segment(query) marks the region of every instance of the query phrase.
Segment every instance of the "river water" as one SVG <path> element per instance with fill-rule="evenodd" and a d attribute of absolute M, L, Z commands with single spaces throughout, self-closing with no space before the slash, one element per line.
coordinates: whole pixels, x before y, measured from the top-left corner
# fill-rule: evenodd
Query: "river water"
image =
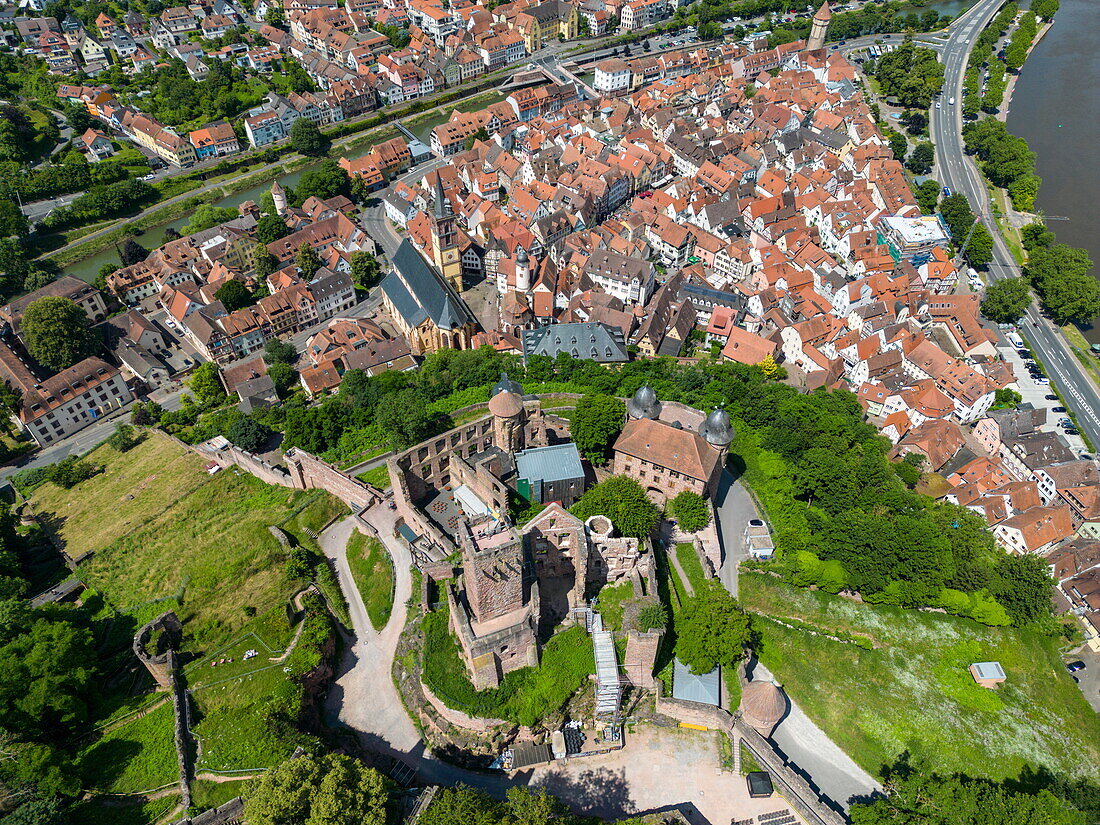
<path fill-rule="evenodd" d="M 1100 278 L 1100 162 L 1096 161 L 1097 136 L 1100 131 L 1100 4 L 1097 0 L 1062 0 L 1053 26 L 1028 59 L 1016 84 L 1007 120 L 1009 131 L 1026 139 L 1037 156 L 1037 171 L 1043 180 L 1036 206 L 1046 215 L 1070 218 L 1046 223 L 1062 243 L 1087 249 L 1094 262 L 1093 275 Z M 1090 342 L 1100 343 L 1100 324 L 1084 330 Z"/>

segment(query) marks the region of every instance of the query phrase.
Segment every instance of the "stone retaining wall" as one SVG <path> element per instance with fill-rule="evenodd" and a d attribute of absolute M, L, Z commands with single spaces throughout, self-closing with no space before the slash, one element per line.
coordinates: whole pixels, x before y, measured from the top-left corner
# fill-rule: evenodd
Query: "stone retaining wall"
<path fill-rule="evenodd" d="M 479 733 L 487 733 L 494 727 L 510 725 L 507 721 L 498 719 L 473 717 L 463 712 L 450 708 L 429 689 L 421 679 L 419 683 L 422 694 L 438 715 L 454 726 Z"/>
<path fill-rule="evenodd" d="M 172 823 L 172 825 L 237 825 L 243 821 L 244 805 L 241 798 L 237 797 L 220 806 L 203 812 L 193 817 L 185 817 Z"/>

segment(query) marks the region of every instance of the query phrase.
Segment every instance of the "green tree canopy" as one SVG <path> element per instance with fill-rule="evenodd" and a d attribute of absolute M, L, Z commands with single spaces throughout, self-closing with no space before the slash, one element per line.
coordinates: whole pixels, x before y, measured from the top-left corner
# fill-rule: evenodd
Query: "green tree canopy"
<path fill-rule="evenodd" d="M 289 227 L 285 223 L 282 218 L 275 214 L 266 214 L 261 217 L 257 223 L 255 231 L 257 240 L 264 245 L 271 243 L 284 237 L 290 233 Z"/>
<path fill-rule="evenodd" d="M 669 502 L 668 509 L 679 525 L 681 529 L 687 532 L 695 532 L 704 528 L 710 523 L 711 515 L 709 506 L 702 496 L 694 492 L 685 490 L 681 492 Z"/>
<path fill-rule="evenodd" d="M 232 279 L 227 281 L 215 291 L 214 297 L 223 304 L 227 312 L 233 312 L 254 303 L 254 297 L 242 281 Z"/>
<path fill-rule="evenodd" d="M 374 286 L 381 278 L 382 273 L 381 266 L 374 254 L 367 250 L 353 252 L 350 258 L 352 276 L 356 284 L 365 289 Z"/>
<path fill-rule="evenodd" d="M 315 157 L 323 155 L 328 150 L 329 142 L 316 125 L 306 118 L 300 117 L 293 122 L 290 131 L 290 145 L 296 151 L 304 155 Z"/>
<path fill-rule="evenodd" d="M 21 334 L 32 356 L 46 368 L 56 371 L 60 371 L 99 351 L 99 341 L 90 327 L 89 320 L 83 309 L 67 298 L 48 296 L 33 301 L 24 312 L 21 322 Z"/>
<path fill-rule="evenodd" d="M 272 433 L 271 429 L 248 416 L 242 416 L 236 420 L 230 428 L 226 436 L 232 443 L 244 450 L 251 452 L 258 452 L 263 448 Z"/>
<path fill-rule="evenodd" d="M 917 46 L 908 34 L 902 44 L 895 50 L 879 58 L 876 64 L 875 75 L 885 96 L 897 98 L 901 106 L 927 109 L 933 97 L 943 86 L 944 68 L 933 49 Z"/>
<path fill-rule="evenodd" d="M 1031 291 L 1026 279 L 1014 277 L 994 282 L 986 288 L 984 299 L 981 304 L 982 315 L 996 323 L 1013 323 L 1023 315 L 1031 301 Z"/>
<path fill-rule="evenodd" d="M 607 516 L 622 535 L 643 539 L 649 536 L 659 519 L 660 511 L 649 499 L 645 491 L 637 481 L 630 477 L 620 475 L 613 476 L 591 487 L 572 508 L 572 513 L 583 520 L 598 514 Z"/>
<path fill-rule="evenodd" d="M 308 244 L 308 243 L 304 242 L 298 248 L 295 259 L 295 263 L 304 279 L 311 280 L 323 264 L 316 251 Z"/>
<path fill-rule="evenodd" d="M 191 214 L 190 218 L 183 228 L 183 235 L 188 235 L 205 230 L 234 219 L 239 216 L 238 210 L 230 207 L 218 207 L 211 204 L 200 204 Z"/>
<path fill-rule="evenodd" d="M 351 197 L 351 180 L 347 172 L 335 160 L 326 159 L 317 167 L 303 172 L 298 183 L 294 188 L 292 200 L 293 204 L 299 206 L 311 196 L 323 200 L 339 196 Z"/>
<path fill-rule="evenodd" d="M 599 394 L 583 396 L 578 403 L 572 420 L 570 429 L 573 439 L 582 455 L 595 465 L 606 464 L 612 443 L 624 427 L 626 410 L 622 401 L 611 396 Z"/>
<path fill-rule="evenodd" d="M 264 359 L 268 364 L 283 363 L 293 363 L 297 358 L 297 351 L 293 344 L 277 338 L 272 338 L 265 343 L 264 352 Z"/>
<path fill-rule="evenodd" d="M 715 580 L 708 580 L 701 592 L 696 593 L 688 603 L 676 625 L 676 655 L 694 674 L 706 674 L 721 665 L 732 665 L 744 656 L 744 648 L 750 637 L 750 622 L 748 616 L 724 587 Z"/>
<path fill-rule="evenodd" d="M 327 754 L 321 757 L 306 754 L 282 763 L 261 776 L 254 784 L 246 805 L 246 817 L 250 825 L 386 825 L 387 780 L 379 772 L 350 757 L 340 754 Z"/>
<path fill-rule="evenodd" d="M 217 365 L 212 362 L 204 362 L 196 368 L 187 383 L 200 403 L 207 404 L 218 403 L 226 396 L 219 377 L 219 371 Z"/>
<path fill-rule="evenodd" d="M 1100 284 L 1089 274 L 1092 267 L 1092 262 L 1086 250 L 1056 243 L 1048 247 L 1033 249 L 1024 268 L 1025 273 L 1040 296 L 1044 305 L 1057 323 L 1062 324 L 1073 321 L 1088 322 L 1100 312 Z"/>

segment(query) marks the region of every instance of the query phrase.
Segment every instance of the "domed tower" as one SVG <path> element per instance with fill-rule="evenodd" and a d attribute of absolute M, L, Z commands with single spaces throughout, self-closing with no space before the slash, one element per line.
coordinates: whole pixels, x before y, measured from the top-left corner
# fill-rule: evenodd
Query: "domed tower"
<path fill-rule="evenodd" d="M 501 379 L 494 387 L 488 406 L 489 410 L 494 417 L 494 435 L 496 447 L 512 454 L 524 448 L 524 439 L 523 435 L 525 412 L 523 402 L 522 387 L 502 372 Z"/>
<path fill-rule="evenodd" d="M 763 736 L 769 736 L 785 713 L 787 708 L 785 695 L 779 687 L 770 681 L 754 681 L 744 685 L 740 706 L 743 720 Z"/>
<path fill-rule="evenodd" d="M 654 390 L 646 384 L 637 390 L 627 404 L 628 417 L 635 419 L 657 419 L 661 411 L 661 405 Z"/>
<path fill-rule="evenodd" d="M 516 290 L 520 292 L 528 292 L 531 287 L 530 267 L 528 254 L 522 246 L 519 246 L 517 250 L 515 267 L 516 271 Z"/>
<path fill-rule="evenodd" d="M 715 408 L 708 416 L 700 428 L 699 434 L 713 447 L 720 452 L 720 466 L 724 466 L 729 446 L 735 435 L 735 431 L 725 410 L 720 408 Z"/>
<path fill-rule="evenodd" d="M 288 205 L 287 197 L 285 191 L 277 181 L 274 181 L 270 190 L 272 197 L 274 207 L 278 216 L 282 216 L 286 212 Z"/>
<path fill-rule="evenodd" d="M 829 7 L 828 0 L 824 0 L 822 5 L 813 17 L 811 31 L 807 40 L 807 50 L 815 50 L 823 48 L 828 27 L 831 20 L 831 12 Z"/>

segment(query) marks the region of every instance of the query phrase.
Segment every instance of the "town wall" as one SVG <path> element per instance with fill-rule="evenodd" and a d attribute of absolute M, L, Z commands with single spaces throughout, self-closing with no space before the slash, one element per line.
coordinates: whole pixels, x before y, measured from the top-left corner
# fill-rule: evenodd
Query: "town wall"
<path fill-rule="evenodd" d="M 322 489 L 342 500 L 355 512 L 365 510 L 384 497 L 382 493 L 375 488 L 339 470 L 332 465 L 300 449 L 293 448 L 285 453 L 291 484 L 298 489 Z"/>

